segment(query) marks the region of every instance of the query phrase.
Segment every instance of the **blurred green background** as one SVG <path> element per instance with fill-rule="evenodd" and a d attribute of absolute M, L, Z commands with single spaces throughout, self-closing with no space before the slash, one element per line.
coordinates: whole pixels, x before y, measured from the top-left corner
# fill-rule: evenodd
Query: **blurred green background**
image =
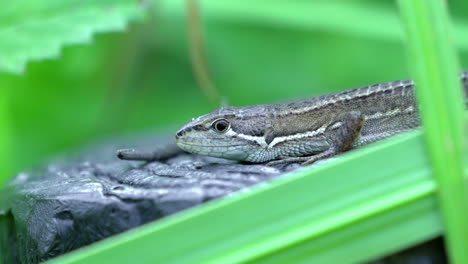
<path fill-rule="evenodd" d="M 8 111 L 0 117 L 0 132 L 9 136 L 0 158 L 9 160 L 9 176 L 21 170 L 33 167 L 60 153 L 71 152 L 87 144 L 116 136 L 169 127 L 174 130 L 191 119 L 216 108 L 198 86 L 192 70 L 187 33 L 186 7 L 184 0 L 158 0 L 150 4 L 144 21 L 131 24 L 125 32 L 98 34 L 91 45 L 66 47 L 58 59 L 29 63 L 23 76 L 0 73 L 0 85 L 5 96 L 0 101 L 0 107 L 5 103 Z M 352 1 L 286 1 L 269 1 L 201 0 L 200 5 L 206 54 L 210 73 L 216 87 L 229 104 L 236 106 L 287 101 L 382 82 L 409 78 L 402 30 L 395 1 Z M 463 66 L 468 67 L 468 1 L 448 1 L 455 24 L 455 34 Z"/>

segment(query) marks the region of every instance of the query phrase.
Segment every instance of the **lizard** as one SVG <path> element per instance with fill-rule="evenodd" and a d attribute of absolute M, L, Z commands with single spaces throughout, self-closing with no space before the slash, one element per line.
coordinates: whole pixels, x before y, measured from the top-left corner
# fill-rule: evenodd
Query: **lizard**
<path fill-rule="evenodd" d="M 253 163 L 264 163 L 271 165 L 286 163 L 300 163 L 308 165 L 322 159 L 329 158 L 346 151 L 410 130 L 418 128 L 421 124 L 414 92 L 414 80 L 402 80 L 377 84 L 349 90 L 333 94 L 320 96 L 309 99 L 282 104 L 262 105 L 234 107 L 222 107 L 212 112 L 194 119 L 179 130 L 176 134 L 176 145 L 186 152 Z M 151 160 L 153 156 L 124 151 L 119 153 L 119 157 L 123 159 Z M 459 75 L 465 91 L 468 92 L 468 70 Z"/>

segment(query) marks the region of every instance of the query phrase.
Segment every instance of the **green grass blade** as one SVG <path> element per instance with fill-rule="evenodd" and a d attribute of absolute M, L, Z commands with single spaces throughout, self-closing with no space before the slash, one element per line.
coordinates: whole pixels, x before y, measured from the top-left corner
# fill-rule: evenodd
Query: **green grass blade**
<path fill-rule="evenodd" d="M 0 94 L 0 146 L 2 146 L 0 154 L 0 186 L 1 188 L 11 175 L 11 160 L 12 154 L 10 128 L 11 130 L 10 113 L 8 105 L 8 89 L 4 88 L 3 89 Z"/>
<path fill-rule="evenodd" d="M 458 63 L 449 24 L 446 2 L 441 0 L 400 0 L 399 2 L 409 38 L 409 46 L 411 58 L 410 63 L 415 75 L 415 79 L 418 84 L 417 94 L 421 107 L 421 112 L 427 145 L 432 164 L 439 186 L 439 199 L 445 221 L 447 241 L 451 258 L 454 263 L 468 263 L 468 230 L 466 226 L 468 222 L 468 210 L 466 196 L 466 186 L 463 176 L 463 94 L 460 87 Z"/>
<path fill-rule="evenodd" d="M 245 262 L 280 262 L 286 259 L 307 261 L 311 263 L 345 263 L 367 261 L 434 237 L 442 232 L 441 225 L 434 201 L 435 186 L 424 151 L 424 146 L 419 131 L 347 154 L 334 162 L 302 170 L 273 182 L 268 186 L 258 186 L 255 191 L 239 194 L 233 197 L 213 202 L 123 234 L 57 259 L 50 263 L 126 263 L 128 255 L 137 256 L 139 263 L 222 263 Z"/>

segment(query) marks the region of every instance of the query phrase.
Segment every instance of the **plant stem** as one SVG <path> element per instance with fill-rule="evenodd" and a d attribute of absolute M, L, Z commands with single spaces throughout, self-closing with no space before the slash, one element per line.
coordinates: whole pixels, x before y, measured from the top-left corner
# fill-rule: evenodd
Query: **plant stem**
<path fill-rule="evenodd" d="M 200 19 L 200 13 L 197 0 L 186 0 L 187 14 L 187 26 L 189 38 L 190 51 L 193 70 L 197 82 L 202 91 L 209 99 L 211 103 L 218 105 L 220 104 L 220 96 L 210 76 L 205 51 L 205 47 L 203 39 L 202 27 Z"/>

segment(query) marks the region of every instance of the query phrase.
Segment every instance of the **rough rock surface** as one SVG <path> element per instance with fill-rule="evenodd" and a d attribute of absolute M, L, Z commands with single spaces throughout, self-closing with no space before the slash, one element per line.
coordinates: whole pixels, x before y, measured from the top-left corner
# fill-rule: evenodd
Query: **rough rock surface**
<path fill-rule="evenodd" d="M 123 161 L 116 158 L 116 150 L 126 145 L 110 145 L 98 147 L 68 160 L 54 161 L 47 168 L 29 173 L 21 173 L 10 183 L 2 196 L 0 208 L 0 247 L 4 263 L 37 263 L 112 235 L 216 198 L 221 197 L 259 182 L 270 180 L 285 170 L 259 165 L 242 165 L 226 160 L 174 152 L 174 144 L 166 144 L 169 140 L 159 139 L 151 143 L 132 144 L 141 150 L 154 149 L 161 153 L 162 161 L 148 162 Z"/>
<path fill-rule="evenodd" d="M 73 158 L 51 162 L 48 167 L 29 173 L 21 173 L 9 184 L 0 197 L 0 250 L 3 263 L 37 263 L 126 230 L 174 213 L 229 194 L 257 183 L 270 180 L 284 172 L 295 168 L 299 165 L 292 165 L 273 167 L 251 164 L 238 164 L 231 161 L 177 152 L 173 145 L 165 143 L 169 139 L 147 140 L 131 145 L 143 150 L 155 150 L 161 154 L 162 160 L 148 163 L 118 160 L 115 156 L 116 149 L 130 146 L 110 144 L 95 148 Z M 398 263 L 442 263 L 440 259 L 446 260 L 441 248 L 439 258 L 433 258 L 428 254 L 418 255 L 422 262 L 406 262 L 398 257 Z M 396 263 L 387 258 L 373 263 Z M 415 256 L 410 254 L 414 260 Z"/>

